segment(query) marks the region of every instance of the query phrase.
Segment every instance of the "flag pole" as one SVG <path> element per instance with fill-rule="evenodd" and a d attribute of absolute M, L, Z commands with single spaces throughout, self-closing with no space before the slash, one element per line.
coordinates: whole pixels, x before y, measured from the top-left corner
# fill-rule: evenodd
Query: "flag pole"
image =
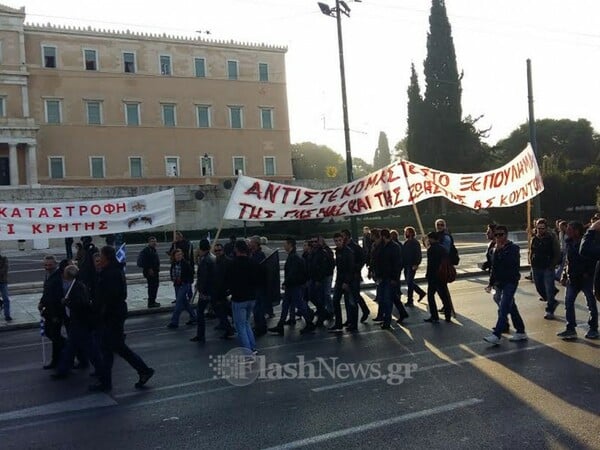
<path fill-rule="evenodd" d="M 406 184 L 407 190 L 413 209 L 414 213 L 416 217 L 422 238 L 425 236 L 425 231 L 421 219 L 419 212 L 413 197 L 410 191 L 410 187 L 404 159 L 402 159 L 401 164 Z"/>

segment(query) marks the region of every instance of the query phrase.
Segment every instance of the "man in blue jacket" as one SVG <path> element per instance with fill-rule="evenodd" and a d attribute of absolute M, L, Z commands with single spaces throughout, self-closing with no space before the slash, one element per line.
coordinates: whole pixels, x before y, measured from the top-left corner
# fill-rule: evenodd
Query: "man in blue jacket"
<path fill-rule="evenodd" d="M 500 343 L 502 332 L 505 328 L 510 314 L 516 331 L 509 340 L 514 342 L 527 340 L 528 338 L 525 332 L 525 326 L 517 307 L 514 296 L 520 279 L 520 248 L 508 239 L 508 230 L 506 226 L 497 225 L 494 233 L 496 244 L 493 251 L 490 278 L 486 291 L 490 293 L 492 289 L 496 289 L 496 295 L 499 300 L 498 319 L 491 335 L 483 338 L 487 342 L 496 346 Z"/>

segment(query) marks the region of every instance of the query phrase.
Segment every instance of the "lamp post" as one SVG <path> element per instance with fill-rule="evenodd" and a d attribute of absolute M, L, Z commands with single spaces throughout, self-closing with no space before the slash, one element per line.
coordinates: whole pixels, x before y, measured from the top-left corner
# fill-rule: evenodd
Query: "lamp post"
<path fill-rule="evenodd" d="M 342 24 L 341 19 L 341 13 L 350 18 L 350 7 L 342 0 L 335 0 L 335 8 L 331 8 L 326 4 L 318 2 L 319 7 L 322 13 L 331 17 L 335 17 L 337 25 L 338 44 L 339 54 L 339 60 L 341 83 L 342 101 L 344 128 L 346 159 L 347 181 L 352 182 L 354 178 L 353 173 L 353 168 L 351 150 L 349 121 L 348 117 L 347 94 L 346 90 L 345 69 L 343 49 Z M 351 231 L 353 239 L 358 239 L 358 230 L 356 216 L 351 216 Z M 360 0 L 353 0 L 359 3 Z"/>

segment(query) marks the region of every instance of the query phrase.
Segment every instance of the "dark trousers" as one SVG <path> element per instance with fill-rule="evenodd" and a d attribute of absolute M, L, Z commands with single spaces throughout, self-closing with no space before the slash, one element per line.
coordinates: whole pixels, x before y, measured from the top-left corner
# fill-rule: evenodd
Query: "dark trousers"
<path fill-rule="evenodd" d="M 67 327 L 67 333 L 68 337 L 64 346 L 58 366 L 58 373 L 68 373 L 76 355 L 80 364 L 85 366 L 90 359 L 97 370 L 98 368 L 100 356 L 95 351 L 92 339 L 92 333 L 90 327 L 76 322 L 72 322 Z"/>
<path fill-rule="evenodd" d="M 213 308 L 216 316 L 219 321 L 219 325 L 227 332 L 233 332 L 234 330 L 228 317 L 230 314 L 230 308 L 225 295 L 221 295 L 213 304 Z"/>
<path fill-rule="evenodd" d="M 501 337 L 502 332 L 508 323 L 508 315 L 510 314 L 512 321 L 517 333 L 525 333 L 525 326 L 516 304 L 514 296 L 517 288 L 517 283 L 508 283 L 501 286 L 496 286 L 499 299 L 498 319 L 494 329 L 494 333 L 497 337 Z"/>
<path fill-rule="evenodd" d="M 267 322 L 265 318 L 267 298 L 266 293 L 263 289 L 257 289 L 256 296 L 256 300 L 254 306 L 253 314 L 254 318 L 254 325 L 257 332 L 266 332 L 267 328 Z"/>
<path fill-rule="evenodd" d="M 351 289 L 343 290 L 341 284 L 336 284 L 334 288 L 333 299 L 333 304 L 335 319 L 335 327 L 341 327 L 343 322 L 341 308 L 341 299 L 343 295 L 347 316 L 347 320 L 351 327 L 358 327 L 358 306 Z"/>
<path fill-rule="evenodd" d="M 297 310 L 305 320 L 307 324 L 312 321 L 312 317 L 309 312 L 307 304 L 304 298 L 303 299 L 304 285 L 289 287 L 285 288 L 283 305 L 279 323 L 282 324 L 285 320 L 288 311 L 283 311 L 286 307 L 293 311 Z"/>
<path fill-rule="evenodd" d="M 320 322 L 330 319 L 331 317 L 330 313 L 327 311 L 325 303 L 325 292 L 323 288 L 323 281 L 319 281 L 311 280 L 308 285 L 309 297 L 311 298 L 317 309 L 317 317 Z"/>
<path fill-rule="evenodd" d="M 206 322 L 205 311 L 209 303 L 209 298 L 203 298 L 199 296 L 197 304 L 196 318 L 197 324 L 197 332 L 196 336 L 202 340 L 205 339 L 206 329 Z"/>
<path fill-rule="evenodd" d="M 437 280 L 433 281 L 429 280 L 428 283 L 427 295 L 429 310 L 430 310 L 431 318 L 435 320 L 439 320 L 439 316 L 436 304 L 435 297 L 436 292 L 440 296 L 444 309 L 445 319 L 450 320 L 452 316 L 453 308 L 447 285 L 447 283 L 443 283 Z"/>
<path fill-rule="evenodd" d="M 412 266 L 404 266 L 404 275 L 407 286 L 407 304 L 413 304 L 413 292 L 415 292 L 420 296 L 424 296 L 426 293 L 416 284 L 414 280 L 415 280 L 416 270 L 413 269 Z"/>
<path fill-rule="evenodd" d="M 159 275 L 157 274 L 152 276 L 148 275 L 146 277 L 147 282 L 148 302 L 148 306 L 156 302 L 158 287 L 159 289 Z"/>
<path fill-rule="evenodd" d="M 147 372 L 149 368 L 141 358 L 126 345 L 124 331 L 124 321 L 120 320 L 105 324 L 100 331 L 102 355 L 102 370 L 100 380 L 105 386 L 112 386 L 112 369 L 115 353 L 121 357 L 140 374 Z"/>
<path fill-rule="evenodd" d="M 44 333 L 47 338 L 52 342 L 52 352 L 50 364 L 55 365 L 59 363 L 60 359 L 65 343 L 65 339 L 62 335 L 61 331 L 62 325 L 62 320 L 50 318 L 45 320 L 45 329 Z"/>
<path fill-rule="evenodd" d="M 358 275 L 355 280 L 351 284 L 351 288 L 353 296 L 356 300 L 357 305 L 359 306 L 363 314 L 368 315 L 370 312 L 370 310 L 364 299 L 360 293 L 360 275 Z"/>

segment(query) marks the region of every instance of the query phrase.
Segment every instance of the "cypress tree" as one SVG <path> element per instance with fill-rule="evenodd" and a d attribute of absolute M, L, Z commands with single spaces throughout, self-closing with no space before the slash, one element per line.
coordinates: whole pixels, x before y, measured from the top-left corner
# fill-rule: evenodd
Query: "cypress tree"
<path fill-rule="evenodd" d="M 431 164 L 432 161 L 428 160 L 427 156 L 424 152 L 424 144 L 422 124 L 423 116 L 423 100 L 421 96 L 419 83 L 417 74 L 413 63 L 411 66 L 411 72 L 410 83 L 407 92 L 408 95 L 407 118 L 406 151 L 408 160 L 425 165 Z"/>
<path fill-rule="evenodd" d="M 375 152 L 373 164 L 373 169 L 379 169 L 385 167 L 391 163 L 391 158 L 387 136 L 384 132 L 380 132 L 378 142 L 378 146 Z"/>

